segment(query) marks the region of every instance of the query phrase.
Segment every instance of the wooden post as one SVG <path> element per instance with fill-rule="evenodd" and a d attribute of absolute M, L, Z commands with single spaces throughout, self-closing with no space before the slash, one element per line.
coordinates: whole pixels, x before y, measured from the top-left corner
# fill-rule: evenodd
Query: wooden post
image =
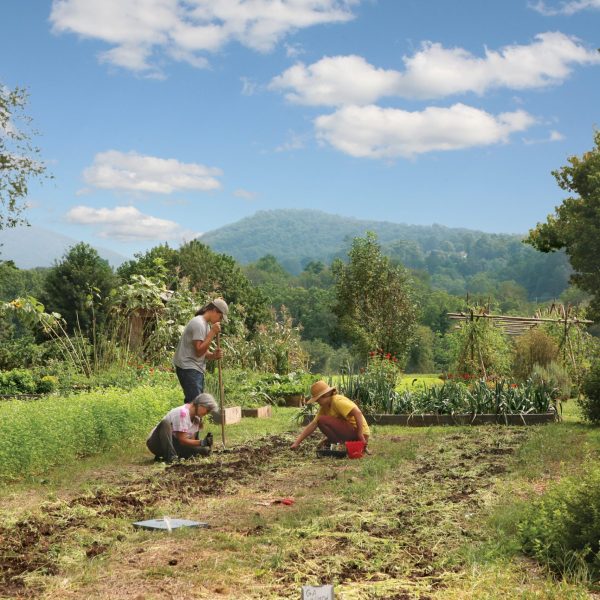
<path fill-rule="evenodd" d="M 220 357 L 218 360 L 218 375 L 219 383 L 220 401 L 221 421 L 222 443 L 223 448 L 225 448 L 225 424 L 224 401 L 224 389 L 222 375 L 222 362 Z M 220 332 L 217 335 L 217 349 L 220 350 L 221 349 L 220 340 Z"/>

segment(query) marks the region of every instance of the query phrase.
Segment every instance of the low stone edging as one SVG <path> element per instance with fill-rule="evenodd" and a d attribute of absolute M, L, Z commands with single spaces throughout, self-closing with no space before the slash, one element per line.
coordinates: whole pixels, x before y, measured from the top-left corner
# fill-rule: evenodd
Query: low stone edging
<path fill-rule="evenodd" d="M 489 414 L 482 414 L 472 415 L 468 414 L 450 415 L 439 415 L 431 414 L 419 415 L 404 414 L 398 415 L 388 414 L 366 415 L 367 424 L 384 425 L 393 425 L 419 427 L 442 425 L 446 426 L 459 425 L 478 425 L 491 424 L 514 425 L 533 425 L 549 423 L 559 420 L 556 413 L 554 411 L 546 413 L 512 414 L 503 415 Z M 312 421 L 313 417 L 307 415 L 302 423 L 306 425 Z"/>

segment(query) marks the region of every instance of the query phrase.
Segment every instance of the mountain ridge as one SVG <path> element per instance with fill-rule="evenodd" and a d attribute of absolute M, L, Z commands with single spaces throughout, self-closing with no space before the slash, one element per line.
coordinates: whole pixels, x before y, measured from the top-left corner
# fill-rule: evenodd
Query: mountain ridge
<path fill-rule="evenodd" d="M 29 269 L 39 267 L 52 267 L 55 260 L 60 260 L 67 250 L 80 241 L 38 226 L 29 226 L 0 230 L 0 261 L 12 260 L 19 269 Z M 129 258 L 108 249 L 94 246 L 99 255 L 109 262 L 110 266 L 117 267 Z"/>
<path fill-rule="evenodd" d="M 544 254 L 523 243 L 524 234 L 490 233 L 463 228 L 452 228 L 438 224 L 428 225 L 410 225 L 385 221 L 372 221 L 340 216 L 318 210 L 298 209 L 279 209 L 259 212 L 236 222 L 206 233 L 198 238 L 214 251 L 230 255 L 242 264 L 252 263 L 268 254 L 273 255 L 288 272 L 298 275 L 310 261 L 320 261 L 328 265 L 335 257 L 345 258 L 353 239 L 370 231 L 376 233 L 383 252 L 411 269 L 429 273 L 433 286 L 456 294 L 490 289 L 491 282 L 514 281 L 524 288 L 531 299 L 549 299 L 557 297 L 566 289 L 572 271 L 564 252 Z"/>

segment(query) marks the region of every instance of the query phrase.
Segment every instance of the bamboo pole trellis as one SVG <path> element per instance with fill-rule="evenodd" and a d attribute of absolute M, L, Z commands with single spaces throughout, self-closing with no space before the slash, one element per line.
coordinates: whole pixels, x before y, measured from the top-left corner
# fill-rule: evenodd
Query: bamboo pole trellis
<path fill-rule="evenodd" d="M 489 313 L 489 308 L 483 306 L 478 313 L 474 309 L 458 312 L 448 312 L 447 315 L 450 320 L 459 321 L 475 321 L 481 319 L 490 319 L 494 325 L 502 329 L 506 335 L 518 336 L 541 324 L 548 323 L 559 324 L 563 326 L 563 335 L 559 347 L 570 359 L 574 367 L 576 362 L 569 331 L 572 326 L 578 328 L 585 325 L 594 324 L 591 320 L 579 318 L 573 306 L 557 303 L 553 303 L 550 307 L 544 310 L 538 310 L 533 317 L 528 317 L 508 315 L 494 315 Z M 471 354 L 475 349 L 471 347 Z M 459 324 L 454 328 L 460 328 Z"/>

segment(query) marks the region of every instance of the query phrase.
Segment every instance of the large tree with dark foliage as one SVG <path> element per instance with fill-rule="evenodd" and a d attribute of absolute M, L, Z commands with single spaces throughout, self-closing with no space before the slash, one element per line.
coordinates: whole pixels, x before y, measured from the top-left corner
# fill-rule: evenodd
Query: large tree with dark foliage
<path fill-rule="evenodd" d="M 595 146 L 591 151 L 584 153 L 582 157 L 572 156 L 567 160 L 569 164 L 552 173 L 556 179 L 559 186 L 574 195 L 567 198 L 556 209 L 554 214 L 548 216 L 546 222 L 538 224 L 534 229 L 530 230 L 527 242 L 542 252 L 552 252 L 564 248 L 574 270 L 571 281 L 580 288 L 590 293 L 593 297 L 590 307 L 593 318 L 600 318 L 600 130 L 594 136 Z"/>
<path fill-rule="evenodd" d="M 91 333 L 93 325 L 99 326 L 106 320 L 107 302 L 115 282 L 115 277 L 109 263 L 100 257 L 95 249 L 84 243 L 79 243 L 69 249 L 60 262 L 56 263 L 48 272 L 44 284 L 42 299 L 47 311 L 58 312 L 66 320 L 69 332 L 81 331 L 85 334 Z"/>

